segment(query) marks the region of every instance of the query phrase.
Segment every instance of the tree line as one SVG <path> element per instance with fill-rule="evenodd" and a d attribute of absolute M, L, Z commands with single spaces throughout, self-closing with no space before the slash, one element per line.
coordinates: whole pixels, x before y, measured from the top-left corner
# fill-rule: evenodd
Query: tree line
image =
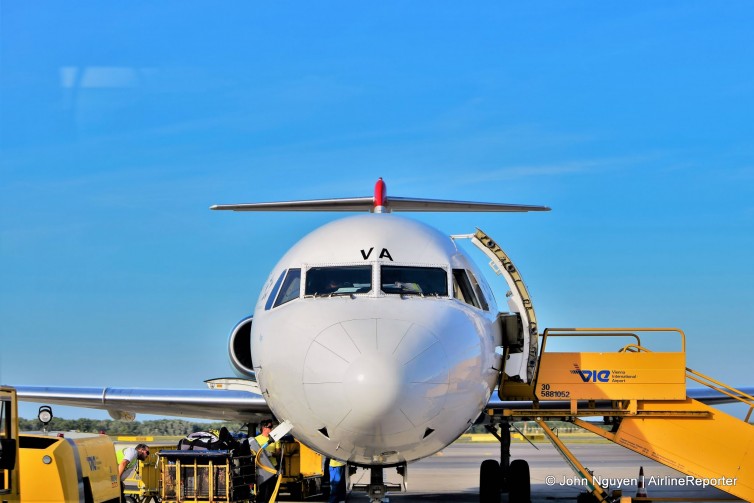
<path fill-rule="evenodd" d="M 183 436 L 200 431 L 217 430 L 224 426 L 231 432 L 240 431 L 246 431 L 241 423 L 225 422 L 200 423 L 177 419 L 168 419 L 137 421 L 100 420 L 83 418 L 73 419 L 54 418 L 46 428 L 50 431 L 75 431 L 89 433 L 99 433 L 103 432 L 108 435 L 117 436 Z M 19 431 L 39 431 L 43 430 L 43 424 L 37 419 L 27 419 L 19 418 Z"/>

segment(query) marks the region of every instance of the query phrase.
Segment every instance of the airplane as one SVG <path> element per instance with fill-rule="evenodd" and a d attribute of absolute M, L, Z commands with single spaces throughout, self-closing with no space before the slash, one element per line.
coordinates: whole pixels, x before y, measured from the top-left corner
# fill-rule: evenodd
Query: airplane
<path fill-rule="evenodd" d="M 486 407 L 504 403 L 496 391 L 502 373 L 519 382 L 530 382 L 536 360 L 537 328 L 520 295 L 511 283 L 507 309 L 502 312 L 484 275 L 455 239 L 420 221 L 397 216 L 393 212 L 543 212 L 551 209 L 544 206 L 389 197 L 384 180 L 378 179 L 372 196 L 349 198 L 222 205 L 211 206 L 215 211 L 314 211 L 363 212 L 324 224 L 301 239 L 275 264 L 260 293 L 253 315 L 240 320 L 231 331 L 228 342 L 230 362 L 239 379 L 209 380 L 210 389 L 197 390 L 16 386 L 21 400 L 104 409 L 115 419 L 132 419 L 136 413 L 233 420 L 252 423 L 271 413 L 301 442 L 328 457 L 370 470 L 370 483 L 363 488 L 372 502 L 382 501 L 387 491 L 397 489 L 385 483 L 383 468 L 396 467 L 405 478 L 406 464 L 429 456 L 447 447 L 479 419 Z M 513 314 L 520 329 L 511 340 L 505 326 Z"/>

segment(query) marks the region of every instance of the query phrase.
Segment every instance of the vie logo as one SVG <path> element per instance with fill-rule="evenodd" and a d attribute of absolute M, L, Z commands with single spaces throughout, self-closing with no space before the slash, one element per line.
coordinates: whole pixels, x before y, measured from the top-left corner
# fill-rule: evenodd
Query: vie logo
<path fill-rule="evenodd" d="M 610 374 L 610 370 L 582 370 L 578 369 L 576 370 L 572 370 L 571 373 L 578 374 L 581 378 L 583 382 L 609 382 Z"/>

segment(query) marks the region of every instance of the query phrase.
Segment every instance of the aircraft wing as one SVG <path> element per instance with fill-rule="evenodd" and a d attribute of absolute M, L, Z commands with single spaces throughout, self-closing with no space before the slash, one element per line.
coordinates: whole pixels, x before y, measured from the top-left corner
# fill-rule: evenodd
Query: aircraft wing
<path fill-rule="evenodd" d="M 32 402 L 107 410 L 113 419 L 133 419 L 135 413 L 247 422 L 255 422 L 264 417 L 269 417 L 271 413 L 267 403 L 261 395 L 242 390 L 110 388 L 23 386 L 14 386 L 19 400 Z"/>
<path fill-rule="evenodd" d="M 688 397 L 709 405 L 736 403 L 740 401 L 729 396 L 710 388 L 687 389 L 687 397 Z M 748 387 L 736 388 L 744 395 L 754 396 L 754 388 Z"/>
<path fill-rule="evenodd" d="M 247 422 L 257 421 L 272 414 L 262 395 L 240 390 L 178 389 L 127 388 L 61 387 L 38 386 L 15 386 L 19 400 L 32 402 L 107 410 L 114 419 L 131 419 L 134 414 L 146 414 Z M 738 401 L 711 388 L 687 389 L 688 397 L 710 405 L 733 403 Z M 494 393 L 487 405 L 486 409 L 532 409 L 532 401 L 502 401 Z M 538 407 L 544 409 L 570 408 L 570 401 L 541 401 Z M 739 388 L 742 393 L 754 396 L 754 388 Z M 596 407 L 611 406 L 606 400 L 604 404 L 596 403 Z"/>
<path fill-rule="evenodd" d="M 715 405 L 735 403 L 739 402 L 740 400 L 710 388 L 695 388 L 693 389 L 687 389 L 687 397 L 709 405 Z M 493 393 L 485 409 L 491 409 L 500 410 L 504 409 L 519 410 L 528 410 L 533 408 L 533 401 L 523 400 L 517 401 L 501 400 L 498 398 L 497 393 Z M 538 405 L 538 409 L 570 409 L 570 401 L 540 401 Z M 743 395 L 754 396 L 754 388 L 750 387 L 737 388 Z M 603 401 L 596 401 L 595 406 L 598 408 L 609 408 L 611 405 L 611 401 L 605 400 Z M 588 402 L 584 401 L 580 406 L 586 408 Z"/>

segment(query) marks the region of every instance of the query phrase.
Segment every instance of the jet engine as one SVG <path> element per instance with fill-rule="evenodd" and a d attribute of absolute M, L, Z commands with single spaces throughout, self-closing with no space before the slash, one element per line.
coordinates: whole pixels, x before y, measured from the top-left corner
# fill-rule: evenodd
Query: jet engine
<path fill-rule="evenodd" d="M 249 316 L 239 321 L 231 331 L 228 344 L 230 361 L 232 365 L 239 377 L 252 378 L 256 375 L 253 368 L 251 353 L 251 328 L 253 321 L 253 316 Z"/>

